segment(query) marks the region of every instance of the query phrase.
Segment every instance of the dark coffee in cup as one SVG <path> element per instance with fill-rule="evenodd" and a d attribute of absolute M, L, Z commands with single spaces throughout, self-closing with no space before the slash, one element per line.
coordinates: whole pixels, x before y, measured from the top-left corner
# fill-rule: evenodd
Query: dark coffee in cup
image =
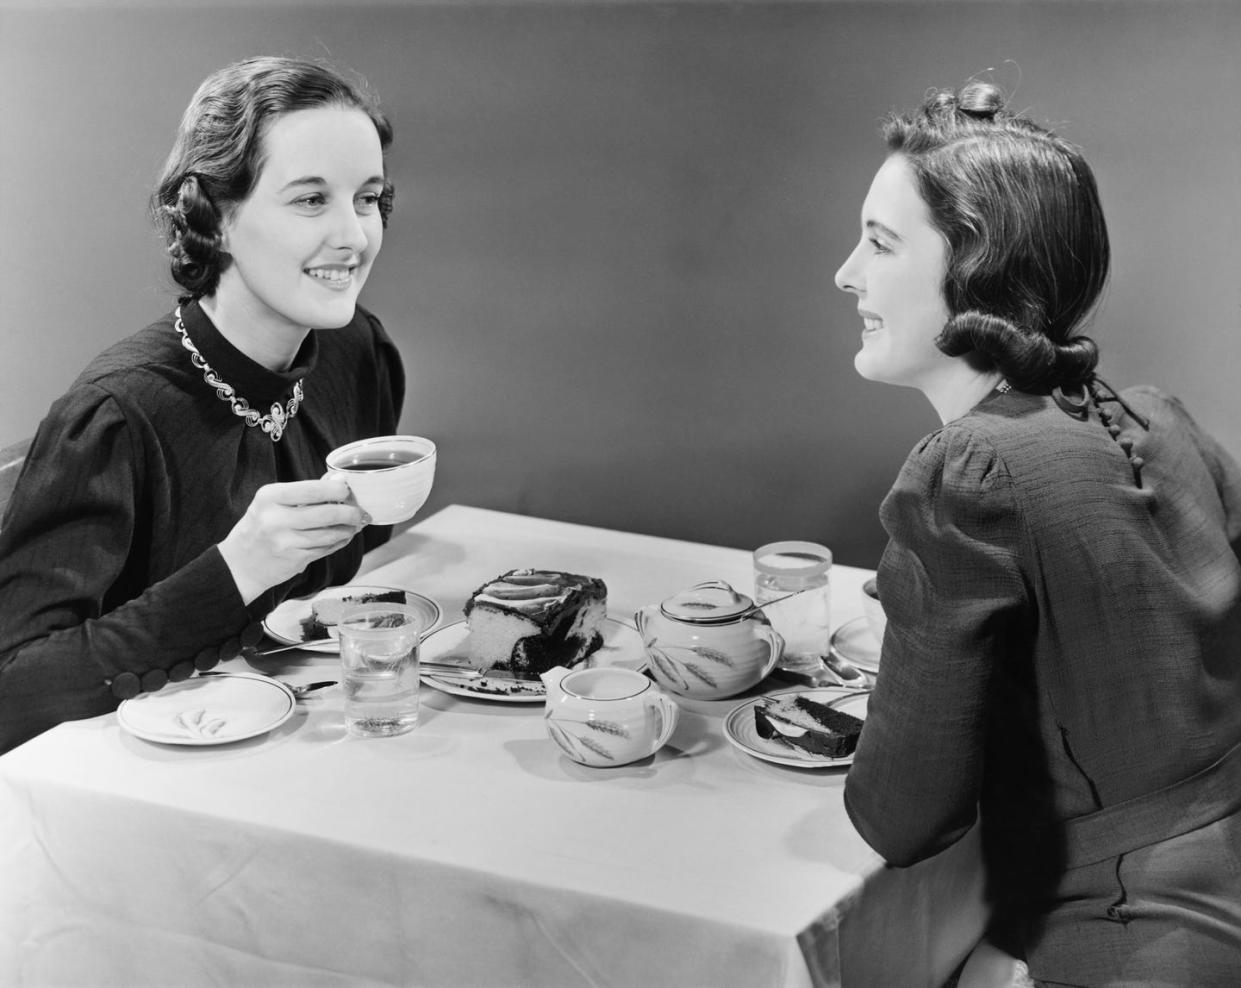
<path fill-rule="evenodd" d="M 372 471 L 389 469 L 406 464 L 416 462 L 422 458 L 421 454 L 398 451 L 386 454 L 381 458 L 360 456 L 354 459 L 341 462 L 335 465 L 337 469 L 352 471 Z"/>

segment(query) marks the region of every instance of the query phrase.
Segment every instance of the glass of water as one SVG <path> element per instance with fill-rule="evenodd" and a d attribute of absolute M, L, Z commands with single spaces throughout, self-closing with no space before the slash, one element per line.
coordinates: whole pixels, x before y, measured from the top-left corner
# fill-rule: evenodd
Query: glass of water
<path fill-rule="evenodd" d="M 351 734 L 362 737 L 378 737 L 402 734 L 416 727 L 419 711 L 419 645 L 423 620 L 413 608 L 396 603 L 370 603 L 347 608 L 339 624 L 341 664 L 345 698 L 344 711 L 346 727 Z"/>
<path fill-rule="evenodd" d="M 822 660 L 829 652 L 831 631 L 830 574 L 833 557 L 828 547 L 816 543 L 801 541 L 784 541 L 764 545 L 753 552 L 755 603 L 762 605 L 784 598 L 788 599 L 764 608 L 764 612 L 777 632 L 785 639 L 784 653 L 779 663 L 779 668 L 795 672 L 816 671 L 822 669 Z"/>

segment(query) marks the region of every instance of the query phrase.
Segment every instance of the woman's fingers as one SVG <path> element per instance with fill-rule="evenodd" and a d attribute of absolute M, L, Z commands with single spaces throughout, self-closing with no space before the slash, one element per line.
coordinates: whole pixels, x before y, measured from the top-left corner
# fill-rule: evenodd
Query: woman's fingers
<path fill-rule="evenodd" d="M 351 500 L 351 493 L 345 481 L 336 476 L 326 476 L 320 479 L 265 485 L 256 492 L 255 501 L 262 500 L 266 503 L 294 506 L 302 506 L 329 503 L 342 503 Z"/>
<path fill-rule="evenodd" d="M 307 529 L 337 526 L 350 526 L 357 529 L 369 523 L 369 517 L 352 501 L 348 487 L 343 481 L 334 478 L 328 481 L 308 481 L 265 486 L 256 493 L 254 505 L 261 512 L 271 512 L 270 520 L 274 524 L 296 529 Z"/>
<path fill-rule="evenodd" d="M 244 515 L 218 546 L 247 604 L 259 592 L 293 577 L 315 560 L 344 547 L 371 520 L 350 498 L 347 485 L 337 478 L 266 485 L 258 490 Z"/>

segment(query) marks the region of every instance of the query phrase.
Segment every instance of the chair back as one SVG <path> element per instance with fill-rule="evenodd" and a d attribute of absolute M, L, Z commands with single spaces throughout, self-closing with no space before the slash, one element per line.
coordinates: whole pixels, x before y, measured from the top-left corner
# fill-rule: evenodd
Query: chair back
<path fill-rule="evenodd" d="M 33 439 L 27 438 L 0 449 L 0 525 L 2 525 L 4 515 L 15 488 L 28 451 Z"/>

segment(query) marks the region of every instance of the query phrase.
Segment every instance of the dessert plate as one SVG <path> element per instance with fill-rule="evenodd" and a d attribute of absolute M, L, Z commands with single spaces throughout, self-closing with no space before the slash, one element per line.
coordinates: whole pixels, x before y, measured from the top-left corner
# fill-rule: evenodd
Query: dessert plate
<path fill-rule="evenodd" d="M 868 622 L 865 617 L 860 617 L 844 623 L 831 635 L 830 646 L 839 656 L 852 663 L 871 675 L 878 673 L 879 667 L 881 645 L 872 633 Z"/>
<path fill-rule="evenodd" d="M 295 710 L 296 701 L 293 692 L 281 682 L 251 673 L 221 673 L 206 677 L 194 677 L 124 701 L 118 708 L 118 722 L 126 731 L 144 740 L 167 744 L 196 746 L 225 744 L 247 739 L 268 732 L 285 722 Z"/>
<path fill-rule="evenodd" d="M 745 753 L 769 762 L 789 766 L 814 769 L 843 767 L 852 764 L 853 754 L 835 758 L 811 753 L 760 737 L 755 722 L 754 707 L 762 701 L 790 694 L 799 694 L 864 720 L 870 691 L 851 690 L 837 687 L 823 687 L 781 691 L 749 700 L 732 709 L 724 718 L 724 733 L 730 742 Z"/>
<path fill-rule="evenodd" d="M 335 599 L 363 594 L 382 594 L 396 591 L 405 593 L 406 604 L 416 610 L 424 620 L 423 639 L 440 623 L 442 615 L 441 607 L 434 600 L 420 594 L 391 587 L 351 585 L 327 588 L 313 597 L 286 600 L 271 611 L 263 622 L 263 629 L 269 637 L 285 645 L 298 645 L 308 650 L 327 653 L 339 653 L 339 642 L 335 637 L 321 638 L 307 638 L 303 623 L 311 618 L 313 601 Z"/>
<path fill-rule="evenodd" d="M 425 673 L 420 677 L 424 683 L 446 693 L 496 702 L 517 703 L 544 703 L 547 691 L 541 681 L 506 678 L 504 670 L 498 670 L 495 678 L 484 676 L 471 680 L 458 678 L 449 673 Z M 608 617 L 602 625 L 603 646 L 573 668 L 590 668 L 598 666 L 621 666 L 642 672 L 646 666 L 646 655 L 642 640 L 636 629 Z M 467 650 L 468 623 L 461 621 L 439 629 L 422 641 L 419 657 L 434 662 L 458 662 L 468 668 L 472 663 Z"/>

